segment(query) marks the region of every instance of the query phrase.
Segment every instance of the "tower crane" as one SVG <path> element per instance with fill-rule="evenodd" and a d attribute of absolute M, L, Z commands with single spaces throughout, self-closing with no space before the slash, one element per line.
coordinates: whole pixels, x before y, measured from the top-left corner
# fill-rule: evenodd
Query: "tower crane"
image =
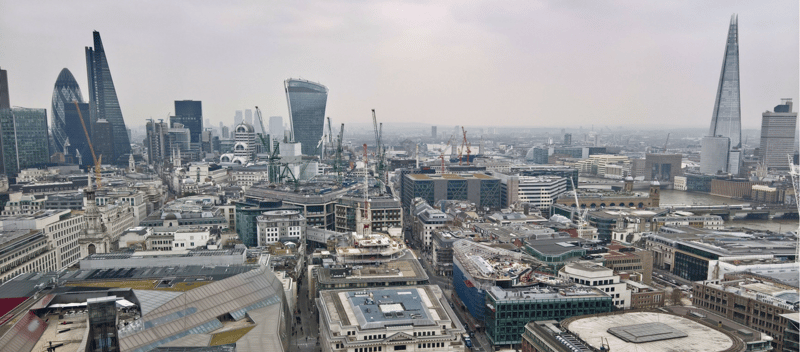
<path fill-rule="evenodd" d="M 94 163 L 96 181 L 98 190 L 101 186 L 101 165 L 102 155 L 98 158 L 96 155 L 85 123 L 77 100 L 74 100 L 75 107 L 79 115 L 79 118 L 87 140 L 92 156 Z"/>
<path fill-rule="evenodd" d="M 264 127 L 262 114 L 258 106 L 255 106 L 256 113 L 257 115 L 261 130 L 261 133 L 258 133 L 258 136 L 263 146 L 266 153 L 271 153 L 271 139 L 268 133 L 267 135 Z M 266 135 L 266 138 L 263 136 Z"/>
<path fill-rule="evenodd" d="M 375 109 L 372 109 L 372 115 L 376 141 L 376 175 L 379 180 L 384 184 L 386 184 L 385 171 L 386 173 L 385 156 L 385 149 L 382 143 L 382 123 L 378 124 L 376 117 Z"/>
<path fill-rule="evenodd" d="M 668 143 L 670 136 L 671 133 L 668 133 L 664 146 L 663 151 L 666 155 L 667 152 L 667 149 Z"/>
<path fill-rule="evenodd" d="M 445 174 L 445 162 L 444 158 L 445 152 L 449 147 L 455 136 L 454 134 L 448 141 L 445 146 L 444 148 L 440 149 L 440 154 L 439 158 L 441 159 L 441 174 Z"/>
<path fill-rule="evenodd" d="M 332 127 L 331 118 L 327 116 L 328 124 L 328 141 L 325 153 L 326 154 L 326 158 L 329 158 L 331 154 L 329 150 L 327 149 L 334 149 L 335 147 L 334 143 L 333 142 Z"/>
<path fill-rule="evenodd" d="M 467 132 L 464 128 L 462 125 L 462 128 L 463 138 L 461 151 L 459 154 L 461 155 L 464 150 L 466 150 L 467 158 L 467 165 L 470 165 L 470 155 L 471 151 L 470 149 L 470 145 L 467 139 Z M 461 157 L 459 157 L 459 165 L 461 165 Z"/>
<path fill-rule="evenodd" d="M 343 139 L 344 123 L 342 123 L 340 129 L 337 139 L 335 150 L 334 159 L 334 171 L 337 176 L 337 183 L 341 184 L 342 180 L 342 176 L 343 170 L 342 162 L 343 146 L 342 148 Z"/>

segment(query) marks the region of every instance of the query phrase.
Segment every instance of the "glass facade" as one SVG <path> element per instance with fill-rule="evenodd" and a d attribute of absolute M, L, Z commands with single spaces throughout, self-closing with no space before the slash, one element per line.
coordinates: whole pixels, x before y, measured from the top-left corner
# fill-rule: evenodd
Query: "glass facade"
<path fill-rule="evenodd" d="M 285 88 L 288 106 L 291 129 L 291 135 L 294 141 L 301 143 L 303 155 L 316 155 L 316 147 L 323 135 L 325 111 L 328 92 L 328 88 L 320 84 L 304 80 L 292 79 L 285 80 Z"/>
<path fill-rule="evenodd" d="M 113 137 L 113 158 L 103 159 L 110 163 L 116 163 L 120 157 L 130 153 L 131 148 L 129 138 L 115 89 L 99 32 L 93 31 L 94 48 L 85 47 L 89 88 L 91 120 L 93 124 L 100 119 L 105 119 L 111 124 Z M 127 164 L 127 156 L 121 163 Z"/>
<path fill-rule="evenodd" d="M 740 96 L 738 43 L 738 17 L 734 14 L 731 18 L 720 77 L 708 136 L 702 140 L 701 165 L 701 173 L 713 174 L 718 171 L 738 173 L 741 162 L 740 152 L 730 153 L 731 150 L 740 150 L 742 146 L 741 141 L 741 119 Z M 728 150 L 720 151 L 719 149 L 723 143 L 721 138 L 728 138 Z M 720 163 L 724 163 L 722 169 Z"/>
<path fill-rule="evenodd" d="M 15 108 L 9 109 L 0 109 L 0 128 L 2 135 L 2 149 L 5 173 L 16 173 L 25 168 L 42 166 L 49 162 L 49 144 L 46 109 Z"/>
<path fill-rule="evenodd" d="M 90 129 L 91 124 L 89 120 L 90 116 L 90 109 L 88 103 L 79 103 L 77 109 L 74 103 L 69 103 L 64 106 L 64 115 L 65 123 L 63 129 L 64 133 L 68 139 L 69 145 L 67 148 L 67 152 L 74 162 L 82 166 L 89 165 L 93 165 L 92 155 L 86 136 L 87 131 L 91 135 L 92 131 Z M 85 133 L 80 118 L 82 116 L 87 130 Z M 78 112 L 78 107 L 80 110 L 80 115 Z M 63 150 L 56 149 L 57 152 Z"/>
<path fill-rule="evenodd" d="M 176 122 L 181 124 L 190 131 L 190 143 L 201 143 L 201 134 L 203 130 L 203 118 L 201 101 L 183 100 L 185 101 L 175 101 L 175 116 L 170 117 L 171 124 Z"/>
<path fill-rule="evenodd" d="M 453 286 L 456 293 L 461 302 L 465 305 L 469 312 L 475 320 L 480 322 L 484 321 L 485 315 L 484 316 L 486 291 L 477 287 L 466 278 L 459 263 L 454 260 L 453 271 Z"/>
<path fill-rule="evenodd" d="M 83 103 L 83 99 L 77 82 L 74 77 L 68 69 L 64 68 L 60 73 L 55 84 L 52 97 L 51 114 L 51 128 L 54 144 L 54 150 L 57 152 L 65 152 L 64 146 L 68 139 L 70 144 L 74 143 L 73 138 L 67 132 L 68 126 L 66 109 L 72 105 L 72 112 L 76 111 L 73 102 Z M 83 134 L 82 126 L 79 125 L 80 132 Z"/>
<path fill-rule="evenodd" d="M 486 313 L 486 335 L 492 345 L 500 345 L 519 344 L 527 322 L 543 320 L 562 320 L 570 317 L 591 314 L 610 312 L 614 309 L 611 296 L 581 297 L 576 297 L 552 299 L 535 299 L 537 298 L 514 300 L 496 300 L 492 294 L 487 294 L 486 299 L 487 306 Z"/>

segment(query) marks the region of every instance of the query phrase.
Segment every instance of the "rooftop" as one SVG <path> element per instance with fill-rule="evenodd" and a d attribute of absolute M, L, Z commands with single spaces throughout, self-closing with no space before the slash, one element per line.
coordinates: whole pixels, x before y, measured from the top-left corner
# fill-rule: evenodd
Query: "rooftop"
<path fill-rule="evenodd" d="M 362 266 L 358 265 L 334 268 L 317 268 L 317 280 L 322 284 L 331 284 L 361 281 L 362 282 L 382 282 L 405 281 L 427 281 L 428 277 L 418 260 L 410 259 L 398 259 L 398 260 L 382 263 L 379 265 L 366 265 Z"/>

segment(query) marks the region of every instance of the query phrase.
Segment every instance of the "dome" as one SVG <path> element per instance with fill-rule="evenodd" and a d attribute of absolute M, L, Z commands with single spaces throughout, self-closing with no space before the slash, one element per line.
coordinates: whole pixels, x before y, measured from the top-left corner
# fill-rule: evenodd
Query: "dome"
<path fill-rule="evenodd" d="M 254 133 L 254 130 L 253 126 L 248 124 L 244 122 L 243 122 L 236 126 L 235 132 L 238 133 Z"/>
<path fill-rule="evenodd" d="M 176 220 L 178 219 L 176 215 L 173 213 L 168 213 L 164 218 L 164 220 Z"/>
<path fill-rule="evenodd" d="M 633 181 L 633 178 L 631 176 L 627 176 L 625 179 L 625 181 Z"/>

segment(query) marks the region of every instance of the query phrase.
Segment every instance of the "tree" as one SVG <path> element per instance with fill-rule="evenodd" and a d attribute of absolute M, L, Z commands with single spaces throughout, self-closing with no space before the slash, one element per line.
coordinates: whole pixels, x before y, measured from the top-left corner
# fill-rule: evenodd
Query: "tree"
<path fill-rule="evenodd" d="M 669 295 L 670 306 L 671 305 L 681 305 L 682 293 L 679 289 L 675 288 L 672 288 L 672 290 Z"/>

